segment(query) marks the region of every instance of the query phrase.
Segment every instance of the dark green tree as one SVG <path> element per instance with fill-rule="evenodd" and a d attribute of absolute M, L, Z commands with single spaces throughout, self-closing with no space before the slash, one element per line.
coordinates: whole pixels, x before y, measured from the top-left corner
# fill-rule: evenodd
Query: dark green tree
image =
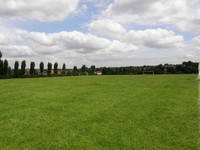
<path fill-rule="evenodd" d="M 65 75 L 66 73 L 66 67 L 65 62 L 62 67 L 62 74 Z"/>
<path fill-rule="evenodd" d="M 81 68 L 82 75 L 83 74 L 87 73 L 86 72 L 86 65 L 83 65 Z"/>
<path fill-rule="evenodd" d="M 58 64 L 57 61 L 54 65 L 54 74 L 56 74 L 57 76 L 58 72 Z"/>
<path fill-rule="evenodd" d="M 51 63 L 48 63 L 47 68 L 47 74 L 50 75 L 51 75 L 52 65 Z"/>
<path fill-rule="evenodd" d="M 73 75 L 75 75 L 75 76 L 79 74 L 78 71 L 78 70 L 77 66 L 74 66 L 73 71 Z"/>
<path fill-rule="evenodd" d="M 24 76 L 25 74 L 26 62 L 24 59 L 21 64 L 21 75 Z"/>
<path fill-rule="evenodd" d="M 40 73 L 43 73 L 44 71 L 44 63 L 42 61 L 40 64 Z"/>
<path fill-rule="evenodd" d="M 2 58 L 2 54 L 0 50 L 0 60 Z"/>
<path fill-rule="evenodd" d="M 19 76 L 19 62 L 17 61 L 15 61 L 14 68 L 14 74 L 15 78 L 18 78 Z"/>
<path fill-rule="evenodd" d="M 91 74 L 94 74 L 96 68 L 95 65 L 92 65 L 91 68 Z"/>
<path fill-rule="evenodd" d="M 3 73 L 6 77 L 8 74 L 8 61 L 6 60 L 4 60 L 3 69 Z"/>
<path fill-rule="evenodd" d="M 35 74 L 35 64 L 36 63 L 32 62 L 30 64 L 30 73 L 33 77 Z"/>
<path fill-rule="evenodd" d="M 4 72 L 4 68 L 3 65 L 4 67 L 3 62 L 0 58 L 0 76 L 3 76 Z"/>
<path fill-rule="evenodd" d="M 74 66 L 73 71 L 75 73 L 78 71 L 77 66 Z"/>
<path fill-rule="evenodd" d="M 103 67 L 102 72 L 103 75 L 107 75 L 108 72 L 106 67 Z"/>
<path fill-rule="evenodd" d="M 3 61 L 1 60 L 2 56 L 1 50 L 0 52 L 0 76 L 3 75 Z"/>

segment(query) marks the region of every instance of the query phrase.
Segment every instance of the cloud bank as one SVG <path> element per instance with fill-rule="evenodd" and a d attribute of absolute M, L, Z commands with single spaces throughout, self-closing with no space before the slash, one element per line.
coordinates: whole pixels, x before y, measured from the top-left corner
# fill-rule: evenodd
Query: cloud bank
<path fill-rule="evenodd" d="M 200 22 L 200 2 L 197 0 L 175 0 L 171 1 L 159 0 L 150 1 L 152 0 L 115 0 L 114 3 L 110 4 L 106 10 L 104 11 L 104 15 L 109 18 L 111 18 L 114 20 L 124 23 L 137 23 L 143 25 L 170 25 L 175 26 L 179 29 L 183 31 L 191 31 L 200 32 L 200 30 L 198 26 Z"/>
<path fill-rule="evenodd" d="M 78 4 L 79 0 L 71 0 L 73 1 L 65 0 L 36 0 L 32 1 L 22 0 L 15 0 L 17 1 L 11 0 L 0 0 L 0 16 L 2 17 L 14 19 L 23 20 L 37 20 L 43 22 L 47 22 L 60 21 L 66 18 L 67 16 L 75 11 Z"/>
<path fill-rule="evenodd" d="M 38 64 L 40 61 L 49 62 L 67 63 L 70 68 L 75 65 L 80 66 L 84 64 L 88 65 L 105 66 L 143 65 L 148 64 L 171 63 L 180 63 L 188 60 L 199 61 L 200 57 L 200 28 L 198 27 L 200 23 L 200 2 L 197 0 L 175 0 L 171 1 L 157 0 L 152 1 L 148 0 L 138 1 L 140 0 L 118 0 L 110 1 L 102 0 L 97 3 L 90 0 L 85 0 L 81 1 L 77 0 L 70 1 L 66 0 L 59 0 L 55 1 L 51 0 L 37 0 L 28 2 L 25 0 L 12 1 L 14 0 L 0 0 L 0 49 L 3 53 L 4 58 L 8 59 L 12 68 L 15 60 L 21 60 L 25 59 L 27 62 L 34 61 Z M 32 21 L 36 22 L 33 25 L 40 29 L 40 25 L 52 26 L 52 32 L 38 31 L 33 31 L 34 27 L 30 28 L 17 27 L 20 23 L 31 26 Z M 78 24 L 76 29 L 71 30 L 53 31 L 54 24 L 59 22 L 61 27 L 69 24 L 72 26 Z"/>

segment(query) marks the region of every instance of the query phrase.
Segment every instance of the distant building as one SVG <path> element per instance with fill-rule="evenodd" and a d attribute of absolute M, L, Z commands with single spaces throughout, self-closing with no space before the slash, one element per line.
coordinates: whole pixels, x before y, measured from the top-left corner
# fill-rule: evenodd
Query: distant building
<path fill-rule="evenodd" d="M 62 74 L 62 70 L 58 70 L 58 75 L 61 75 Z"/>
<path fill-rule="evenodd" d="M 62 74 L 62 70 L 58 70 L 58 75 L 61 75 Z M 51 73 L 52 74 L 54 74 L 54 70 L 52 68 Z"/>
<path fill-rule="evenodd" d="M 50 74 L 52 74 L 50 75 L 54 74 L 54 70 L 52 69 Z"/>
<path fill-rule="evenodd" d="M 102 71 L 95 71 L 94 74 L 98 75 L 102 75 Z"/>

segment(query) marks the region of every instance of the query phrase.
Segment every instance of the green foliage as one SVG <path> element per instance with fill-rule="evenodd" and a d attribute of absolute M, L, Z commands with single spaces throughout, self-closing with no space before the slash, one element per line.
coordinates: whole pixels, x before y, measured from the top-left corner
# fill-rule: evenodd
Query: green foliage
<path fill-rule="evenodd" d="M 94 74 L 96 68 L 95 65 L 92 65 L 88 70 L 88 71 L 91 75 L 95 75 Z"/>
<path fill-rule="evenodd" d="M 198 63 L 194 63 L 194 62 L 189 61 L 187 62 L 183 62 L 183 64 L 176 64 L 178 65 L 168 64 L 162 65 L 162 64 L 154 66 L 140 66 L 134 67 L 136 66 L 122 67 L 105 67 L 101 68 L 103 75 L 116 75 L 121 74 L 119 75 L 137 74 L 143 74 L 143 71 L 152 71 L 156 74 L 193 74 L 198 72 Z"/>
<path fill-rule="evenodd" d="M 51 74 L 52 66 L 53 65 L 49 62 L 47 66 L 47 73 L 49 77 Z"/>
<path fill-rule="evenodd" d="M 182 65 L 182 70 L 180 70 L 184 73 L 188 74 L 192 72 L 193 73 L 198 73 L 198 68 L 197 70 L 198 66 L 198 63 L 194 63 L 190 61 L 186 62 L 183 62 Z"/>
<path fill-rule="evenodd" d="M 77 70 L 77 66 L 74 66 L 73 71 L 73 72 L 77 72 L 78 68 Z"/>
<path fill-rule="evenodd" d="M 105 67 L 103 67 L 102 72 L 103 75 L 107 75 L 108 73 L 107 72 L 107 68 Z"/>
<path fill-rule="evenodd" d="M 2 57 L 2 52 L 0 50 L 0 60 Z"/>
<path fill-rule="evenodd" d="M 138 74 L 142 74 L 145 72 L 153 72 L 156 74 L 191 74 L 198 73 L 198 63 L 197 63 L 189 61 L 188 62 L 184 62 L 181 64 L 174 65 L 172 64 L 168 64 L 162 65 L 162 64 L 155 66 L 137 66 L 117 67 L 109 67 L 97 68 L 93 65 L 89 68 L 87 68 L 84 64 L 79 70 L 75 65 L 73 69 L 74 70 L 68 69 L 67 75 L 70 76 L 72 75 L 77 76 L 83 74 L 89 74 L 93 75 L 95 70 L 101 73 L 101 71 L 103 75 L 128 75 L 132 74 L 136 75 Z M 40 74 L 41 72 L 42 74 L 36 75 L 35 68 L 35 63 L 31 61 L 30 68 L 30 72 L 31 76 L 25 76 L 28 77 L 42 77 L 47 76 L 42 72 L 44 72 L 44 64 L 42 61 L 40 64 Z M 20 75 L 24 77 L 25 73 L 26 62 L 24 60 L 21 65 L 21 71 L 20 73 L 18 69 L 19 67 L 19 63 L 15 61 L 14 73 L 14 77 L 20 77 Z M 4 59 L 4 63 L 0 58 L 0 74 L 1 78 L 6 78 L 7 75 L 8 77 L 8 61 Z M 47 75 L 49 76 L 57 76 L 58 74 L 58 63 L 54 63 L 54 75 L 51 74 L 53 74 L 52 69 L 52 64 L 48 62 L 47 69 Z M 63 64 L 62 71 L 62 75 L 66 75 L 66 66 L 67 65 Z M 0 52 L 0 56 L 2 56 L 1 50 Z M 11 69 L 10 68 L 10 72 L 9 77 L 11 73 Z"/>
<path fill-rule="evenodd" d="M 3 76 L 4 70 L 4 65 L 3 60 L 0 59 L 0 76 Z"/>
<path fill-rule="evenodd" d="M 21 75 L 24 76 L 25 74 L 26 65 L 26 61 L 24 59 L 21 64 Z"/>
<path fill-rule="evenodd" d="M 64 63 L 62 67 L 62 74 L 65 75 L 66 73 L 66 64 Z"/>
<path fill-rule="evenodd" d="M 57 75 L 58 73 L 58 65 L 57 61 L 54 65 L 54 74 Z"/>
<path fill-rule="evenodd" d="M 35 64 L 36 63 L 32 62 L 30 64 L 30 75 L 33 76 L 35 75 Z"/>
<path fill-rule="evenodd" d="M 73 71 L 73 75 L 78 76 L 79 74 L 77 66 L 74 66 Z"/>
<path fill-rule="evenodd" d="M 58 149 L 62 150 L 71 149 L 125 149 L 130 150 L 134 149 L 139 150 L 195 150 L 199 149 L 198 145 L 199 135 L 199 106 L 197 102 L 198 94 L 197 88 L 199 83 L 196 79 L 196 75 L 180 75 L 128 76 L 94 76 L 50 78 L 26 79 L 17 80 L 13 79 L 7 80 L 0 80 L 0 89 L 1 93 L 0 98 L 1 103 L 0 108 L 1 119 L 0 124 L 0 146 L 2 150 L 7 149 L 13 150 L 24 149 Z"/>
<path fill-rule="evenodd" d="M 17 78 L 19 77 L 19 62 L 17 61 L 15 61 L 14 68 L 14 77 Z"/>
<path fill-rule="evenodd" d="M 42 62 L 41 61 L 39 67 L 40 65 L 40 73 L 43 73 L 44 71 L 44 63 Z"/>
<path fill-rule="evenodd" d="M 4 60 L 3 71 L 3 73 L 6 77 L 8 74 L 8 61 L 6 60 Z"/>
<path fill-rule="evenodd" d="M 86 65 L 83 65 L 81 68 L 81 73 L 84 74 L 86 73 Z"/>

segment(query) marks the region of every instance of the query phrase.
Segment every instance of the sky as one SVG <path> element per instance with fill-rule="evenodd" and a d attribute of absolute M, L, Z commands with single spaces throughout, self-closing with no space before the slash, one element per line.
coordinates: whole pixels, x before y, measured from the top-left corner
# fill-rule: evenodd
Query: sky
<path fill-rule="evenodd" d="M 39 68 L 39 62 L 44 62 L 46 67 L 48 62 L 54 63 L 58 62 L 60 68 L 64 62 L 69 69 L 75 66 L 80 67 L 85 64 L 88 68 L 92 65 L 99 67 L 135 66 L 165 64 L 178 64 L 189 60 L 200 63 L 200 0 L 108 0 L 36 0 L 32 1 L 22 0 L 0 0 L 0 49 L 3 55 L 2 59 L 7 59 L 12 69 L 15 61 L 21 61 L 26 60 L 28 68 L 30 62 L 33 61 L 36 63 L 36 68 Z"/>

